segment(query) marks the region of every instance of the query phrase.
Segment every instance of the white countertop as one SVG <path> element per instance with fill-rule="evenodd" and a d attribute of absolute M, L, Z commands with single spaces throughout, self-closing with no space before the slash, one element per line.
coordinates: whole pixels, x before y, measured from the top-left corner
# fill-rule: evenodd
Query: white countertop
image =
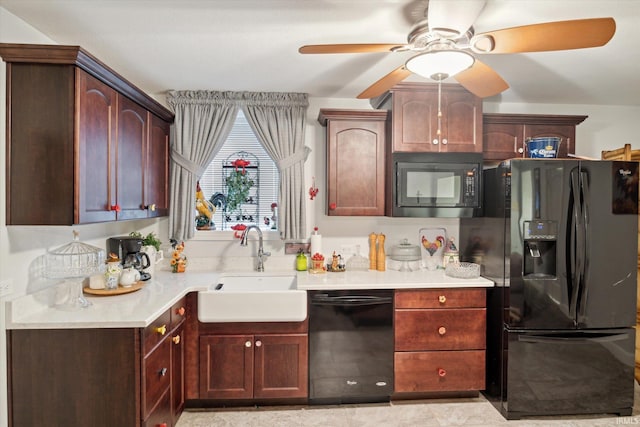
<path fill-rule="evenodd" d="M 217 283 L 219 276 L 235 273 L 197 272 L 189 272 L 177 274 L 166 271 L 157 271 L 155 277 L 146 283 L 142 289 L 128 294 L 109 296 L 84 295 L 93 304 L 85 309 L 67 310 L 64 305 L 56 303 L 56 294 L 60 289 L 53 288 L 17 298 L 6 302 L 6 329 L 37 329 L 146 327 L 172 305 L 189 292 L 208 290 L 211 285 Z M 470 279 L 456 279 L 446 276 L 443 270 L 403 272 L 389 270 L 384 272 L 370 271 L 351 271 L 336 273 L 313 274 L 306 272 L 278 271 L 271 274 L 291 273 L 297 275 L 297 288 L 301 290 L 336 289 L 389 289 L 412 288 L 473 287 L 493 287 L 493 282 L 484 278 Z M 246 275 L 246 272 L 236 274 Z"/>
<path fill-rule="evenodd" d="M 372 270 L 364 271 L 329 272 L 316 274 L 301 271 L 297 276 L 297 288 L 303 290 L 374 289 L 432 288 L 473 287 L 494 287 L 494 282 L 481 277 L 473 279 L 459 279 L 446 276 L 443 269 L 433 271 L 423 270 L 402 272 L 393 270 L 389 270 L 382 272 Z"/>
<path fill-rule="evenodd" d="M 36 294 L 31 294 L 6 302 L 6 329 L 54 329 L 77 328 L 103 328 L 146 327 L 161 314 L 189 292 L 205 290 L 218 279 L 219 273 L 190 272 L 177 274 L 166 271 L 159 271 L 154 278 L 145 283 L 143 288 L 132 293 L 110 296 L 97 296 L 84 294 L 85 298 L 93 304 L 89 307 L 72 310 L 66 309 L 66 305 L 56 303 L 56 289 L 47 289 Z"/>

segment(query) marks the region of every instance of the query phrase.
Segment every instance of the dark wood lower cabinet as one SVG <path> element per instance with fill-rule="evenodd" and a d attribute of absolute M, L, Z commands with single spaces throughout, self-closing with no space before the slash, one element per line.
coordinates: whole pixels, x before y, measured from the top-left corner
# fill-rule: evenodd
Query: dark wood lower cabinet
<path fill-rule="evenodd" d="M 173 424 L 176 425 L 179 417 L 183 410 L 185 403 L 185 384 L 184 369 L 185 347 L 184 326 L 180 325 L 171 335 L 171 358 L 172 370 L 171 393 L 171 404 L 173 419 Z"/>
<path fill-rule="evenodd" d="M 271 322 L 201 323 L 197 317 L 197 293 L 187 294 L 187 313 L 184 328 L 188 339 L 185 344 L 184 380 L 185 384 L 185 407 L 237 406 L 251 404 L 298 404 L 307 402 L 308 394 L 308 321 L 298 322 Z"/>
<path fill-rule="evenodd" d="M 175 426 L 184 406 L 184 316 L 173 311 L 184 312 L 184 299 L 145 328 L 54 329 L 12 330 L 7 331 L 8 357 L 8 391 L 9 427 L 36 426 L 83 427 Z"/>
<path fill-rule="evenodd" d="M 302 334 L 262 335 L 217 335 L 200 337 L 200 399 L 255 399 L 307 397 L 308 383 L 307 364 L 308 355 L 307 334 Z"/>
<path fill-rule="evenodd" d="M 14 427 L 33 426 L 90 426 L 95 427 L 140 426 L 140 408 L 141 385 L 140 376 L 140 333 L 135 329 L 121 329 L 8 330 L 9 425 Z"/>
<path fill-rule="evenodd" d="M 396 290 L 394 319 L 395 329 L 394 378 L 394 398 L 414 398 L 425 395 L 452 394 L 476 394 L 485 388 L 486 328 L 486 319 L 485 290 L 481 288 L 457 288 L 453 289 L 420 289 Z"/>

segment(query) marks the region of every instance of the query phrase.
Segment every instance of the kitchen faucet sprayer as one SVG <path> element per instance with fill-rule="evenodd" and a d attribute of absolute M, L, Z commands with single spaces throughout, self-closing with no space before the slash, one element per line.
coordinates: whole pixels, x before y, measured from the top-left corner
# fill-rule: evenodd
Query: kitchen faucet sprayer
<path fill-rule="evenodd" d="M 264 252 L 263 247 L 263 235 L 262 231 L 258 226 L 254 224 L 247 227 L 243 233 L 241 237 L 240 244 L 242 246 L 247 246 L 247 238 L 250 230 L 254 229 L 257 231 L 259 238 L 259 244 L 257 256 L 258 263 L 257 264 L 256 270 L 260 272 L 264 272 L 264 262 L 266 258 L 271 255 L 270 252 Z"/>

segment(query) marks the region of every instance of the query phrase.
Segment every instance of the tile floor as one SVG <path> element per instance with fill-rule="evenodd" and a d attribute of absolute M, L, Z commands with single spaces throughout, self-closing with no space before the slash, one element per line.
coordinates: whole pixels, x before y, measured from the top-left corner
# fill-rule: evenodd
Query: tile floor
<path fill-rule="evenodd" d="M 478 398 L 428 400 L 397 402 L 385 404 L 330 406 L 269 407 L 203 410 L 188 410 L 183 413 L 176 427 L 302 427 L 310 426 L 319 427 L 446 427 L 462 426 L 483 427 L 510 427 L 514 426 L 543 427 L 559 426 L 568 427 L 608 427 L 628 425 L 640 425 L 640 388 L 636 382 L 635 393 L 635 406 L 632 417 L 620 417 L 609 415 L 583 416 L 543 417 L 507 421 L 500 414 L 481 394 Z"/>

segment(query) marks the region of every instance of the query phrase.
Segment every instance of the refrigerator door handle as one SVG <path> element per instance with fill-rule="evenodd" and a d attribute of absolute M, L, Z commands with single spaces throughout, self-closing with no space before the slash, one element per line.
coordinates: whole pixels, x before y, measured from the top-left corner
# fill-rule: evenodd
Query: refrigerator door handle
<path fill-rule="evenodd" d="M 581 268 L 578 272 L 578 284 L 577 307 L 578 320 L 583 317 L 586 309 L 586 303 L 587 295 L 586 282 L 585 278 L 589 262 L 588 255 L 590 252 L 588 236 L 590 231 L 589 223 L 590 215 L 589 208 L 591 205 L 591 194 L 589 184 L 589 177 L 587 171 L 581 169 L 580 176 L 580 182 L 582 205 L 581 211 L 582 215 L 582 226 L 580 232 L 582 236 L 578 241 L 582 243 L 578 248 L 578 254 L 581 260 L 580 264 Z"/>
<path fill-rule="evenodd" d="M 552 343 L 567 342 L 572 343 L 582 341 L 598 342 L 602 343 L 620 341 L 630 338 L 628 333 L 623 333 L 621 334 L 594 336 L 589 336 L 587 335 L 578 337 L 574 335 L 562 336 L 538 335 L 518 335 L 518 341 L 522 342 L 539 343 Z"/>
<path fill-rule="evenodd" d="M 570 284 L 569 295 L 569 313 L 576 323 L 577 319 L 577 309 L 580 281 L 580 276 L 582 269 L 582 257 L 580 253 L 583 246 L 582 221 L 583 216 L 582 211 L 582 206 L 580 180 L 580 173 L 578 168 L 574 168 L 570 173 L 571 183 L 571 199 L 573 208 L 569 222 L 568 230 L 570 234 L 570 241 L 568 245 L 570 253 L 568 257 L 570 261 L 569 270 L 569 276 L 568 280 Z"/>

